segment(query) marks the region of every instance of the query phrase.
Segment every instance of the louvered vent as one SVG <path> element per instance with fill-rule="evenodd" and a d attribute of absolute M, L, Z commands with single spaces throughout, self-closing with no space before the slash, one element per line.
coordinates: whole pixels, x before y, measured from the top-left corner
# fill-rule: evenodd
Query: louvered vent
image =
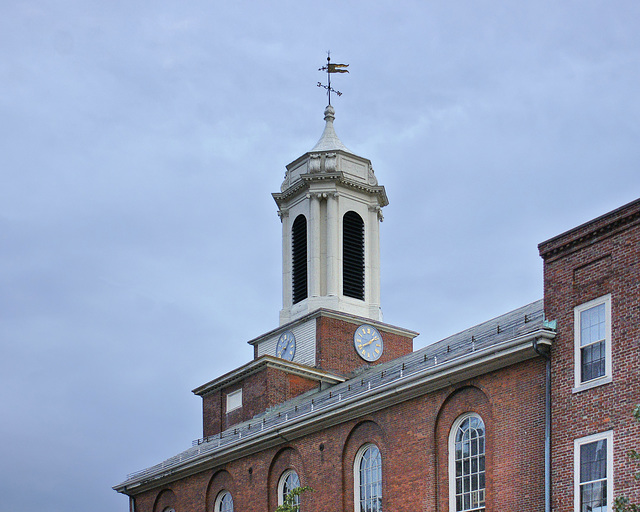
<path fill-rule="evenodd" d="M 358 299 L 364 300 L 364 224 L 362 219 L 357 213 L 350 211 L 345 214 L 343 220 L 343 295 Z"/>
<path fill-rule="evenodd" d="M 293 304 L 297 303 L 307 298 L 307 225 L 305 215 L 299 215 L 295 220 L 293 224 L 292 235 L 292 271 L 293 293 Z"/>

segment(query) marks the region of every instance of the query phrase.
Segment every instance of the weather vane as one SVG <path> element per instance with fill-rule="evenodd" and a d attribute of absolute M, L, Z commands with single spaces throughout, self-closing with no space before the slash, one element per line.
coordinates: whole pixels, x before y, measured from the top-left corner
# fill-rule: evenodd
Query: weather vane
<path fill-rule="evenodd" d="M 339 96 L 343 95 L 341 92 L 331 88 L 331 81 L 330 77 L 332 73 L 347 73 L 349 72 L 346 68 L 350 65 L 346 64 L 339 64 L 331 63 L 330 58 L 330 51 L 327 51 L 327 65 L 320 68 L 318 70 L 327 72 L 327 85 L 325 85 L 320 82 L 317 83 L 317 86 L 326 89 L 329 101 L 329 105 L 331 105 L 331 92 L 333 92 Z"/>

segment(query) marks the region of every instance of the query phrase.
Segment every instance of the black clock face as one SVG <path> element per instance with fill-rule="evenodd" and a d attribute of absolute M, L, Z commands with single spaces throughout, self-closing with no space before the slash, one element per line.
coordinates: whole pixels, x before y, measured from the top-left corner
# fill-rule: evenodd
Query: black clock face
<path fill-rule="evenodd" d="M 359 356 L 363 359 L 370 362 L 375 361 L 383 354 L 383 341 L 382 336 L 376 328 L 368 324 L 364 324 L 358 327 L 354 335 L 354 347 Z"/>
<path fill-rule="evenodd" d="M 276 356 L 284 359 L 290 361 L 294 359 L 296 348 L 296 342 L 294 334 L 290 331 L 284 331 L 280 336 L 277 343 L 276 350 Z"/>

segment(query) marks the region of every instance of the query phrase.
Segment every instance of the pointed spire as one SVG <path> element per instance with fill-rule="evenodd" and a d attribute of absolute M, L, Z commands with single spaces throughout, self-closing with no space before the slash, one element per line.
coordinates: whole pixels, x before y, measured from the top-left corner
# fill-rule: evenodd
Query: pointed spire
<path fill-rule="evenodd" d="M 341 141 L 336 134 L 333 126 L 333 122 L 335 118 L 335 109 L 329 104 L 324 111 L 324 119 L 326 123 L 322 136 L 312 150 L 312 152 L 321 151 L 330 151 L 341 150 L 352 153 Z"/>

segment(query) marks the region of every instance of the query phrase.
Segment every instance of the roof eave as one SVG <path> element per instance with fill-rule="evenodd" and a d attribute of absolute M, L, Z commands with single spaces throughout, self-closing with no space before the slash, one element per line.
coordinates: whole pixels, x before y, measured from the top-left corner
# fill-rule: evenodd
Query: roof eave
<path fill-rule="evenodd" d="M 468 379 L 523 361 L 540 357 L 532 348 L 533 341 L 548 344 L 555 338 L 555 331 L 542 328 L 495 345 L 466 354 L 458 358 L 419 371 L 387 383 L 380 387 L 372 389 L 364 395 L 360 395 L 344 400 L 324 409 L 292 419 L 287 424 L 269 431 L 260 433 L 254 438 L 241 439 L 212 454 L 206 453 L 183 464 L 152 475 L 145 475 L 113 487 L 116 491 L 129 495 L 134 495 L 162 484 L 168 483 L 216 466 L 301 437 L 311 433 L 390 406 Z"/>
<path fill-rule="evenodd" d="M 237 382 L 267 367 L 275 368 L 286 372 L 320 382 L 326 382 L 331 384 L 335 384 L 346 381 L 344 378 L 328 372 L 304 365 L 287 361 L 283 359 L 268 355 L 264 355 L 220 377 L 202 385 L 192 390 L 195 395 L 202 396 Z"/>

